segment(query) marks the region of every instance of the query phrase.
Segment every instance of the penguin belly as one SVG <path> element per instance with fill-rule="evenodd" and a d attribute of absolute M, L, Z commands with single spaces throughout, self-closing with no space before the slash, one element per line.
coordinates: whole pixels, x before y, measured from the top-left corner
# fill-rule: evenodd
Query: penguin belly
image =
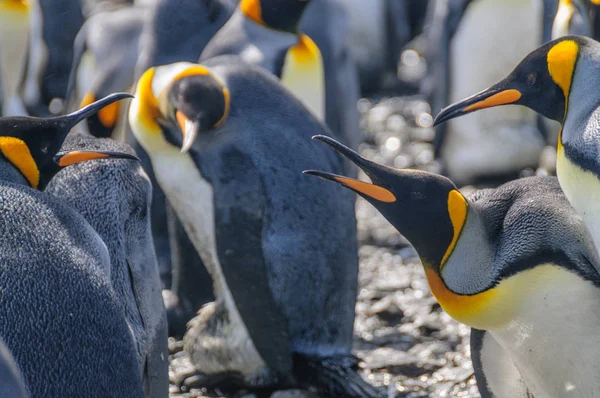
<path fill-rule="evenodd" d="M 29 28 L 29 6 L 25 5 L 10 5 L 11 2 L 0 1 L 0 74 L 1 78 L 3 105 L 2 116 L 22 116 L 27 114 L 24 107 L 19 98 L 17 93 L 21 78 L 24 71 L 27 52 Z"/>
<path fill-rule="evenodd" d="M 520 62 L 522 58 L 539 45 L 542 34 L 542 3 L 538 0 L 478 0 L 470 4 L 450 45 L 450 90 L 448 102 L 452 103 L 484 89 L 501 80 Z M 524 107 L 506 106 L 483 110 L 449 121 L 441 155 L 450 177 L 459 185 L 470 183 L 479 176 L 500 175 L 517 172 L 523 168 L 536 166 L 544 143 L 537 126 L 537 115 Z"/>
<path fill-rule="evenodd" d="M 600 249 L 600 181 L 594 173 L 584 170 L 572 162 L 565 154 L 564 148 L 559 144 L 557 155 L 557 174 L 560 185 L 567 198 L 575 210 L 583 219 L 593 239 L 596 249 Z"/>
<path fill-rule="evenodd" d="M 520 276 L 520 288 L 529 289 L 528 300 L 519 303 L 513 319 L 506 326 L 490 331 L 495 340 L 509 353 L 530 394 L 535 397 L 600 397 L 600 380 L 597 376 L 600 354 L 600 309 L 598 305 L 600 298 L 600 289 L 591 282 L 584 279 L 574 272 L 552 264 L 542 264 Z"/>
<path fill-rule="evenodd" d="M 237 308 L 221 268 L 217 254 L 214 218 L 213 189 L 209 182 L 204 179 L 191 157 L 187 154 L 182 155 L 177 149 L 171 149 L 151 158 L 156 177 L 163 190 L 168 193 L 169 200 L 212 278 L 217 302 L 203 307 L 199 313 L 200 320 L 207 326 L 203 329 L 192 329 L 187 332 L 194 341 L 194 355 L 192 359 L 197 369 L 204 374 L 213 374 L 225 372 L 238 372 L 248 378 L 262 373 L 266 366 L 260 355 L 257 351 Z M 183 185 L 176 181 L 186 181 Z"/>

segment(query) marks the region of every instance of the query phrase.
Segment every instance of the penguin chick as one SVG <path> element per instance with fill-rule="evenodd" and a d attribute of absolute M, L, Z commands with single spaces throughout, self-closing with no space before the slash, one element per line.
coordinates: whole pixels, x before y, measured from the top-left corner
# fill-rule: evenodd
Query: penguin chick
<path fill-rule="evenodd" d="M 166 315 L 162 301 L 161 286 L 150 228 L 149 212 L 152 186 L 140 163 L 116 159 L 105 159 L 86 162 L 68 167 L 60 171 L 50 182 L 45 191 L 71 207 L 86 219 L 106 244 L 111 259 L 110 279 L 134 338 L 142 380 L 145 384 L 147 397 L 164 397 L 168 395 L 168 360 Z M 99 139 L 81 134 L 71 134 L 67 138 L 61 150 L 70 153 L 82 151 L 93 151 L 125 153 L 135 156 L 133 149 L 127 145 L 108 139 Z"/>
<path fill-rule="evenodd" d="M 353 197 L 331 191 L 326 184 L 315 186 L 297 176 L 305 165 L 314 162 L 342 171 L 342 159 L 326 152 L 314 151 L 305 144 L 314 131 L 328 132 L 309 111 L 270 74 L 262 68 L 244 63 L 238 56 L 217 57 L 202 64 L 179 63 L 148 69 L 137 82 L 136 99 L 131 103 L 129 120 L 137 140 L 149 154 L 157 179 L 212 277 L 216 302 L 203 307 L 190 323 L 184 342 L 197 370 L 215 380 L 234 373 L 243 387 L 273 389 L 289 386 L 315 388 L 326 397 L 374 397 L 378 393 L 356 374 L 356 360 L 351 353 L 352 336 L 358 272 L 356 232 Z M 227 378 L 226 386 L 233 386 L 232 378 Z"/>
<path fill-rule="evenodd" d="M 12 355 L 0 338 L 0 397 L 13 398 L 27 398 L 29 395 L 27 388 L 24 383 L 23 377 Z"/>
<path fill-rule="evenodd" d="M 576 212 L 582 216 L 595 242 L 596 247 L 600 247 L 600 146 L 598 125 L 600 118 L 600 96 L 592 89 L 600 80 L 596 72 L 600 66 L 600 44 L 592 39 L 581 36 L 566 36 L 543 45 L 525 57 L 509 76 L 498 83 L 468 98 L 447 107 L 440 112 L 435 119 L 436 124 L 482 109 L 509 104 L 523 105 L 550 119 L 561 122 L 561 130 L 558 137 L 557 154 L 557 175 L 561 186 Z"/>
<path fill-rule="evenodd" d="M 115 101 L 129 97 L 129 94 L 114 94 L 69 115 L 45 119 L 26 117 L 0 118 L 0 281 L 2 316 L 0 320 L 0 335 L 13 355 L 32 397 L 77 397 L 81 396 L 104 397 L 143 397 L 143 391 L 133 338 L 120 304 L 110 284 L 110 258 L 104 242 L 83 218 L 63 203 L 47 194 L 33 189 L 43 187 L 60 168 L 50 166 L 53 157 L 61 146 L 70 129 L 84 118 Z M 65 154 L 61 159 L 61 167 L 95 158 L 119 157 L 136 159 L 133 155 L 104 151 L 82 151 Z"/>
<path fill-rule="evenodd" d="M 356 71 L 352 77 L 354 81 L 339 81 L 336 77 L 336 62 L 325 62 L 324 58 L 336 56 L 331 52 L 324 54 L 311 38 L 298 30 L 301 18 L 310 0 L 242 0 L 234 13 L 224 26 L 220 29 L 206 46 L 200 57 L 199 63 L 213 57 L 227 54 L 238 55 L 249 63 L 261 66 L 279 78 L 285 87 L 289 89 L 320 121 L 325 121 L 330 128 L 340 127 L 340 130 L 333 130 L 349 145 L 356 148 L 360 142 L 360 132 L 357 124 L 349 129 L 343 129 L 345 116 L 358 124 L 358 115 L 355 102 L 349 109 L 344 109 L 342 115 L 326 114 L 326 102 L 332 102 L 333 109 L 341 109 L 345 99 L 337 96 L 326 97 L 326 92 L 348 93 L 358 96 Z M 355 93 L 336 86 L 348 84 L 355 88 Z M 338 88 L 326 90 L 328 84 Z M 325 71 L 325 66 L 333 68 Z"/>
<path fill-rule="evenodd" d="M 26 0 L 0 0 L 0 78 L 2 110 L 1 115 L 5 116 L 16 115 L 25 115 L 27 114 L 18 94 L 18 88 L 26 67 L 27 47 L 28 36 L 30 20 L 30 6 Z"/>
<path fill-rule="evenodd" d="M 413 244 L 420 256 L 431 291 L 445 311 L 455 319 L 472 327 L 489 332 L 510 358 L 531 395 L 540 397 L 593 396 L 600 390 L 600 383 L 595 372 L 600 360 L 600 337 L 597 332 L 600 322 L 600 275 L 597 270 L 600 260 L 584 223 L 575 213 L 564 196 L 555 177 L 527 178 L 510 182 L 495 189 L 484 190 L 466 199 L 449 179 L 435 174 L 413 170 L 396 170 L 369 161 L 329 137 L 315 136 L 316 140 L 322 141 L 353 161 L 371 178 L 373 184 L 311 169 L 305 172 L 340 184 L 357 192 L 368 201 Z M 504 380 L 496 373 L 508 369 L 499 365 L 497 370 L 483 368 L 487 379 Z"/>
<path fill-rule="evenodd" d="M 130 90 L 134 80 L 134 70 L 138 55 L 139 39 L 144 22 L 149 17 L 149 7 L 121 6 L 102 10 L 94 14 L 84 23 L 75 39 L 73 63 L 70 73 L 66 96 L 68 103 L 67 108 L 73 108 L 77 101 L 81 108 L 110 93 Z M 87 129 L 93 136 L 101 138 L 110 137 L 119 132 L 120 121 L 124 112 L 120 107 L 118 102 L 112 106 L 105 108 L 86 120 Z"/>

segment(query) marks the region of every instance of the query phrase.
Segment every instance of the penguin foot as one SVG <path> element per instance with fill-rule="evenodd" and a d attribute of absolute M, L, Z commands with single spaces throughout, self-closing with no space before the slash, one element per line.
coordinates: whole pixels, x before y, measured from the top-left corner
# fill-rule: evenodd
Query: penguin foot
<path fill-rule="evenodd" d="M 316 388 L 320 396 L 329 398 L 380 398 L 384 397 L 384 393 L 379 391 L 362 379 L 357 372 L 359 360 L 353 356 L 340 356 L 323 358 L 297 353 L 294 356 L 294 373 L 302 387 L 308 389 Z"/>

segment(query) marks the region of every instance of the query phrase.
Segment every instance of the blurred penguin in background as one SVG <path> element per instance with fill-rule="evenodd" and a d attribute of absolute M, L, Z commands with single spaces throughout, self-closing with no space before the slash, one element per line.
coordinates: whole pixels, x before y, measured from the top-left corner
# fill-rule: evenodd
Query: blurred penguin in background
<path fill-rule="evenodd" d="M 350 52 L 358 67 L 362 95 L 370 95 L 379 90 L 390 81 L 397 80 L 397 67 L 402 50 L 407 43 L 420 33 L 423 20 L 429 0 L 340 0 L 348 16 Z"/>
<path fill-rule="evenodd" d="M 18 94 L 19 85 L 23 78 L 26 65 L 29 32 L 31 15 L 29 2 L 24 0 L 0 0 L 0 85 L 1 89 L 0 102 L 2 106 L 0 115 L 7 116 L 26 115 L 27 113 L 21 100 Z"/>
<path fill-rule="evenodd" d="M 120 4 L 109 3 L 92 14 L 83 25 L 74 42 L 74 57 L 67 92 L 68 109 L 83 107 L 112 92 L 130 91 L 134 80 L 134 70 L 138 58 L 139 40 L 144 23 L 150 14 L 150 7 L 124 3 Z M 127 140 L 123 135 L 125 110 L 117 103 L 86 120 L 87 129 L 93 136 L 101 138 L 112 137 L 120 141 Z"/>
<path fill-rule="evenodd" d="M 429 44 L 428 57 L 429 73 L 422 86 L 422 92 L 428 97 L 434 114 L 444 106 L 485 88 L 504 77 L 523 57 L 544 41 L 571 32 L 589 32 L 588 17 L 578 0 L 527 0 L 512 2 L 500 2 L 492 0 L 466 0 L 456 1 L 440 0 L 430 4 L 426 33 Z M 461 185 L 514 178 L 524 169 L 537 167 L 547 135 L 556 134 L 556 127 L 539 119 L 532 111 L 516 107 L 506 107 L 501 110 L 485 110 L 436 128 L 435 151 L 441 158 L 446 173 L 456 184 Z"/>
<path fill-rule="evenodd" d="M 84 21 L 80 2 L 73 0 L 33 0 L 30 3 L 31 13 L 29 51 L 26 74 L 21 89 L 21 95 L 29 115 L 44 116 L 63 112 L 65 98 L 73 57 L 73 42 Z"/>

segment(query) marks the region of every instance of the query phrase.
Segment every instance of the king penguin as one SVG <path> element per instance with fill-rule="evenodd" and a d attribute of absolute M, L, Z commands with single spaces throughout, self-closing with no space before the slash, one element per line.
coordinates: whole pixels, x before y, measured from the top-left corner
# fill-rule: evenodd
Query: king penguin
<path fill-rule="evenodd" d="M 247 64 L 236 55 L 212 58 L 204 64 L 179 63 L 148 69 L 137 82 L 136 99 L 131 103 L 129 119 L 134 134 L 149 155 L 159 183 L 212 277 L 216 301 L 202 308 L 191 322 L 184 338 L 185 348 L 199 372 L 213 380 L 237 374 L 238 384 L 246 388 L 276 389 L 285 386 L 315 388 L 326 397 L 374 397 L 377 392 L 356 373 L 357 360 L 351 353 L 358 270 L 356 229 L 353 198 L 332 190 L 326 184 L 312 185 L 298 174 L 305 166 L 314 162 L 342 172 L 342 159 L 330 153 L 310 149 L 306 143 L 314 131 L 329 132 L 274 76 L 258 66 Z M 227 378 L 227 385 L 232 386 L 232 378 Z"/>
<path fill-rule="evenodd" d="M 353 76 L 354 81 L 339 81 L 336 77 L 335 63 L 324 61 L 324 57 L 331 57 L 335 54 L 323 53 L 312 39 L 298 30 L 301 18 L 310 0 L 241 0 L 238 7 L 226 24 L 219 30 L 207 45 L 200 57 L 200 63 L 217 55 L 233 54 L 238 55 L 247 62 L 261 66 L 279 78 L 285 87 L 298 97 L 307 108 L 320 120 L 325 122 L 332 129 L 338 126 L 340 130 L 333 130 L 349 145 L 356 149 L 361 141 L 358 113 L 356 103 L 350 104 L 344 103 L 344 94 L 359 96 L 357 74 Z M 326 98 L 327 84 L 338 85 L 335 95 Z M 326 113 L 327 107 L 339 111 Z M 353 92 L 345 89 L 345 85 L 354 88 Z M 326 67 L 333 68 L 326 71 Z"/>
<path fill-rule="evenodd" d="M 600 97 L 594 90 L 595 85 L 600 82 L 596 72 L 600 66 L 600 44 L 593 39 L 581 36 L 569 36 L 549 42 L 527 55 L 508 77 L 486 89 L 468 98 L 447 107 L 440 112 L 434 121 L 437 124 L 480 109 L 509 104 L 520 104 L 532 109 L 544 116 L 561 123 L 561 130 L 558 137 L 557 154 L 557 175 L 565 194 L 575 209 L 583 218 L 592 236 L 597 247 L 600 247 L 600 150 L 598 125 L 600 121 Z"/>
<path fill-rule="evenodd" d="M 149 213 L 152 188 L 149 179 L 139 163 L 118 159 L 100 159 L 77 164 L 63 169 L 51 180 L 45 191 L 69 206 L 83 216 L 100 236 L 107 246 L 111 262 L 110 278 L 114 290 L 123 308 L 127 322 L 134 337 L 141 377 L 145 384 L 147 397 L 166 397 L 168 393 L 168 361 L 166 316 L 162 300 L 161 285 L 150 227 Z M 130 146 L 108 139 L 99 139 L 82 134 L 71 133 L 61 148 L 61 153 L 76 153 L 80 151 L 93 151 L 135 154 Z"/>
<path fill-rule="evenodd" d="M 133 337 L 121 307 L 110 283 L 110 259 L 105 243 L 85 220 L 65 204 L 46 193 L 40 191 L 60 168 L 52 160 L 71 128 L 84 118 L 115 101 L 126 98 L 129 94 L 114 94 L 69 115 L 45 119 L 26 117 L 8 117 L 0 119 L 0 246 L 0 309 L 0 336 L 14 357 L 32 397 L 144 397 Z M 111 152 L 82 151 L 63 154 L 60 161 L 63 166 L 91 159 L 115 157 L 132 159 L 131 155 Z"/>
<path fill-rule="evenodd" d="M 423 82 L 422 90 L 429 98 L 433 112 L 438 112 L 444 106 L 492 84 L 505 76 L 527 54 L 542 44 L 552 34 L 563 34 L 565 30 L 575 33 L 580 25 L 571 22 L 574 13 L 571 1 L 561 1 L 560 11 L 557 15 L 558 0 L 524 0 L 520 1 L 466 0 L 455 1 L 441 0 L 429 3 L 431 8 L 427 22 L 429 75 Z M 527 109 L 508 107 L 503 109 L 487 110 L 436 128 L 435 151 L 442 161 L 446 173 L 458 186 L 491 180 L 504 179 L 517 176 L 522 169 L 537 166 L 541 151 L 545 145 L 546 126 L 540 123 L 537 115 Z M 481 64 L 487 64 L 488 68 L 482 68 Z"/>
<path fill-rule="evenodd" d="M 12 355 L 0 338 L 0 397 L 7 398 L 27 398 L 29 394 L 22 375 Z"/>
<path fill-rule="evenodd" d="M 135 82 L 148 68 L 182 61 L 195 62 L 210 39 L 225 23 L 235 8 L 234 0 L 211 0 L 200 2 L 193 0 L 157 0 L 151 8 L 150 15 L 144 24 L 140 39 L 140 51 L 135 70 Z M 213 300 L 210 277 L 204 268 L 191 243 L 173 212 L 157 182 L 149 159 L 142 147 L 137 143 L 133 134 L 128 134 L 130 144 L 134 147 L 142 162 L 143 167 L 151 180 L 153 188 L 153 194 L 151 210 L 151 219 L 152 229 L 162 282 L 165 288 L 172 288 L 172 269 L 188 270 L 193 273 L 176 276 L 181 282 L 176 288 L 193 302 L 192 307 L 198 307 L 202 304 Z M 185 328 L 185 321 L 182 328 L 177 327 L 169 333 L 180 337 Z M 175 322 L 170 316 L 169 327 L 182 322 Z M 194 285 L 186 283 L 192 280 L 196 281 Z M 206 282 L 202 285 L 198 285 L 202 280 Z"/>
<path fill-rule="evenodd" d="M 485 377 L 478 379 L 483 394 L 491 389 L 492 397 L 597 397 L 600 386 L 596 370 L 600 364 L 600 310 L 598 306 L 600 291 L 599 257 L 586 226 L 567 201 L 555 177 L 531 177 L 512 181 L 497 188 L 478 191 L 468 198 L 463 196 L 448 178 L 431 173 L 414 170 L 397 170 L 369 161 L 330 137 L 316 136 L 317 140 L 324 142 L 357 164 L 373 182 L 369 183 L 326 172 L 311 170 L 304 172 L 340 184 L 358 193 L 369 202 L 414 245 L 422 262 L 431 291 L 443 309 L 456 320 L 477 329 L 486 331 L 492 338 L 480 351 L 484 366 L 475 370 L 482 371 Z"/>
<path fill-rule="evenodd" d="M 26 115 L 25 109 L 18 94 L 19 84 L 23 78 L 26 62 L 30 17 L 30 6 L 27 0 L 0 0 L 0 78 L 2 110 L 1 115 L 5 116 Z"/>
<path fill-rule="evenodd" d="M 134 71 L 138 57 L 139 39 L 145 21 L 149 15 L 151 8 L 131 5 L 113 5 L 104 7 L 93 14 L 85 21 L 75 39 L 73 62 L 70 73 L 66 94 L 68 109 L 78 103 L 81 108 L 112 92 L 130 91 L 134 81 Z M 126 141 L 122 135 L 123 127 L 123 120 L 126 110 L 120 108 L 119 103 L 104 109 L 86 120 L 88 130 L 93 136 L 101 138 L 112 137 L 119 141 Z"/>

